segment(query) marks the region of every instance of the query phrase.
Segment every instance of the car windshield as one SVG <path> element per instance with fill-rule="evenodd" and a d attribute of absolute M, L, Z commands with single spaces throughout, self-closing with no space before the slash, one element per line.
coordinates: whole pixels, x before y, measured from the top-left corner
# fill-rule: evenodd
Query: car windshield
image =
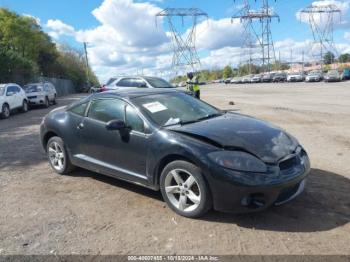
<path fill-rule="evenodd" d="M 5 88 L 4 86 L 0 86 L 0 96 L 2 96 L 4 94 Z"/>
<path fill-rule="evenodd" d="M 42 86 L 38 85 L 26 85 L 28 86 L 24 86 L 24 89 L 26 93 L 40 92 L 43 91 Z"/>
<path fill-rule="evenodd" d="M 168 82 L 163 79 L 154 77 L 145 77 L 145 79 L 152 87 L 157 88 L 174 88 L 174 86 L 173 86 Z"/>
<path fill-rule="evenodd" d="M 221 115 L 223 113 L 215 108 L 193 97 L 183 93 L 173 92 L 175 93 L 166 93 L 134 98 L 133 101 L 148 118 L 160 126 L 182 125 L 201 121 Z"/>

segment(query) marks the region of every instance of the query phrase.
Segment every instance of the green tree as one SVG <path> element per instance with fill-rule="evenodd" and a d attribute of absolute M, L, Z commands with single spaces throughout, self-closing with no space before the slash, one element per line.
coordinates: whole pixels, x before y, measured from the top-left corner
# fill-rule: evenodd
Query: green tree
<path fill-rule="evenodd" d="M 39 76 L 66 78 L 72 80 L 78 90 L 82 89 L 87 83 L 87 77 L 89 74 L 89 82 L 95 85 L 99 85 L 97 78 L 90 67 L 87 70 L 82 54 L 73 50 L 58 50 L 55 43 L 53 43 L 50 37 L 43 31 L 35 19 L 25 16 L 21 16 L 4 8 L 0 8 L 0 82 L 15 82 L 23 84 Z"/>
<path fill-rule="evenodd" d="M 346 54 L 341 54 L 338 59 L 339 62 L 341 63 L 345 63 L 350 62 L 350 54 L 348 53 L 344 53 Z"/>
<path fill-rule="evenodd" d="M 335 59 L 335 55 L 331 52 L 329 51 L 324 55 L 323 60 L 324 58 L 324 64 L 328 65 L 333 63 Z"/>
<path fill-rule="evenodd" d="M 223 72 L 223 78 L 228 78 L 233 76 L 233 72 L 231 66 L 228 65 L 224 67 Z"/>

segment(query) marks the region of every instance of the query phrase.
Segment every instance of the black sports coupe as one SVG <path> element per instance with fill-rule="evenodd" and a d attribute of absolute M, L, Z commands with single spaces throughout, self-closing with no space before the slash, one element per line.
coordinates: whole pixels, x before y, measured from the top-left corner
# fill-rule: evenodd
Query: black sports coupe
<path fill-rule="evenodd" d="M 53 169 L 60 174 L 68 174 L 77 166 L 144 186 L 156 190 L 161 190 L 162 195 L 169 207 L 182 216 L 191 217 L 200 217 L 212 208 L 220 211 L 235 212 L 246 212 L 262 210 L 272 205 L 280 205 L 293 199 L 303 191 L 310 165 L 307 153 L 294 137 L 277 127 L 258 119 L 229 111 L 222 111 L 202 101 L 179 91 L 166 89 L 130 89 L 124 91 L 99 93 L 93 94 L 69 106 L 53 110 L 43 120 L 41 126 L 41 141 Z"/>

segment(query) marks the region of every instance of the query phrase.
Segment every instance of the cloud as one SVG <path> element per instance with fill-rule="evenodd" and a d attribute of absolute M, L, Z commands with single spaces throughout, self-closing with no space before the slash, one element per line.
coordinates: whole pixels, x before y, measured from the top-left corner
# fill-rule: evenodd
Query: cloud
<path fill-rule="evenodd" d="M 201 49 L 206 49 L 213 50 L 220 49 L 224 47 L 234 47 L 241 46 L 243 41 L 242 35 L 243 31 L 242 25 L 238 19 L 231 22 L 231 18 L 222 18 L 224 19 L 216 20 L 210 19 L 207 21 L 203 21 L 197 25 L 197 47 Z"/>
<path fill-rule="evenodd" d="M 62 22 L 63 21 L 58 20 L 54 20 L 50 19 L 51 20 L 48 20 L 45 26 L 50 30 L 52 30 L 48 33 L 55 38 L 62 35 L 73 36 L 77 35 L 73 27 Z"/>

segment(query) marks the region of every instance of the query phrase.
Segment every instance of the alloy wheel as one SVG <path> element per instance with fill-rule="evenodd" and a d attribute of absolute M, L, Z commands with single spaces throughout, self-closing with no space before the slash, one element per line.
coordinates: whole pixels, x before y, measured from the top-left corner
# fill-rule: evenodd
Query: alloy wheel
<path fill-rule="evenodd" d="M 175 169 L 170 171 L 167 175 L 165 179 L 165 191 L 168 198 L 172 205 L 181 211 L 186 212 L 190 212 L 196 209 L 200 205 L 201 199 L 201 191 L 199 185 L 194 176 L 185 170 L 179 169 Z"/>
<path fill-rule="evenodd" d="M 63 149 L 57 142 L 53 142 L 49 145 L 48 152 L 49 159 L 52 165 L 57 171 L 61 171 L 64 169 L 65 161 L 65 157 Z"/>

